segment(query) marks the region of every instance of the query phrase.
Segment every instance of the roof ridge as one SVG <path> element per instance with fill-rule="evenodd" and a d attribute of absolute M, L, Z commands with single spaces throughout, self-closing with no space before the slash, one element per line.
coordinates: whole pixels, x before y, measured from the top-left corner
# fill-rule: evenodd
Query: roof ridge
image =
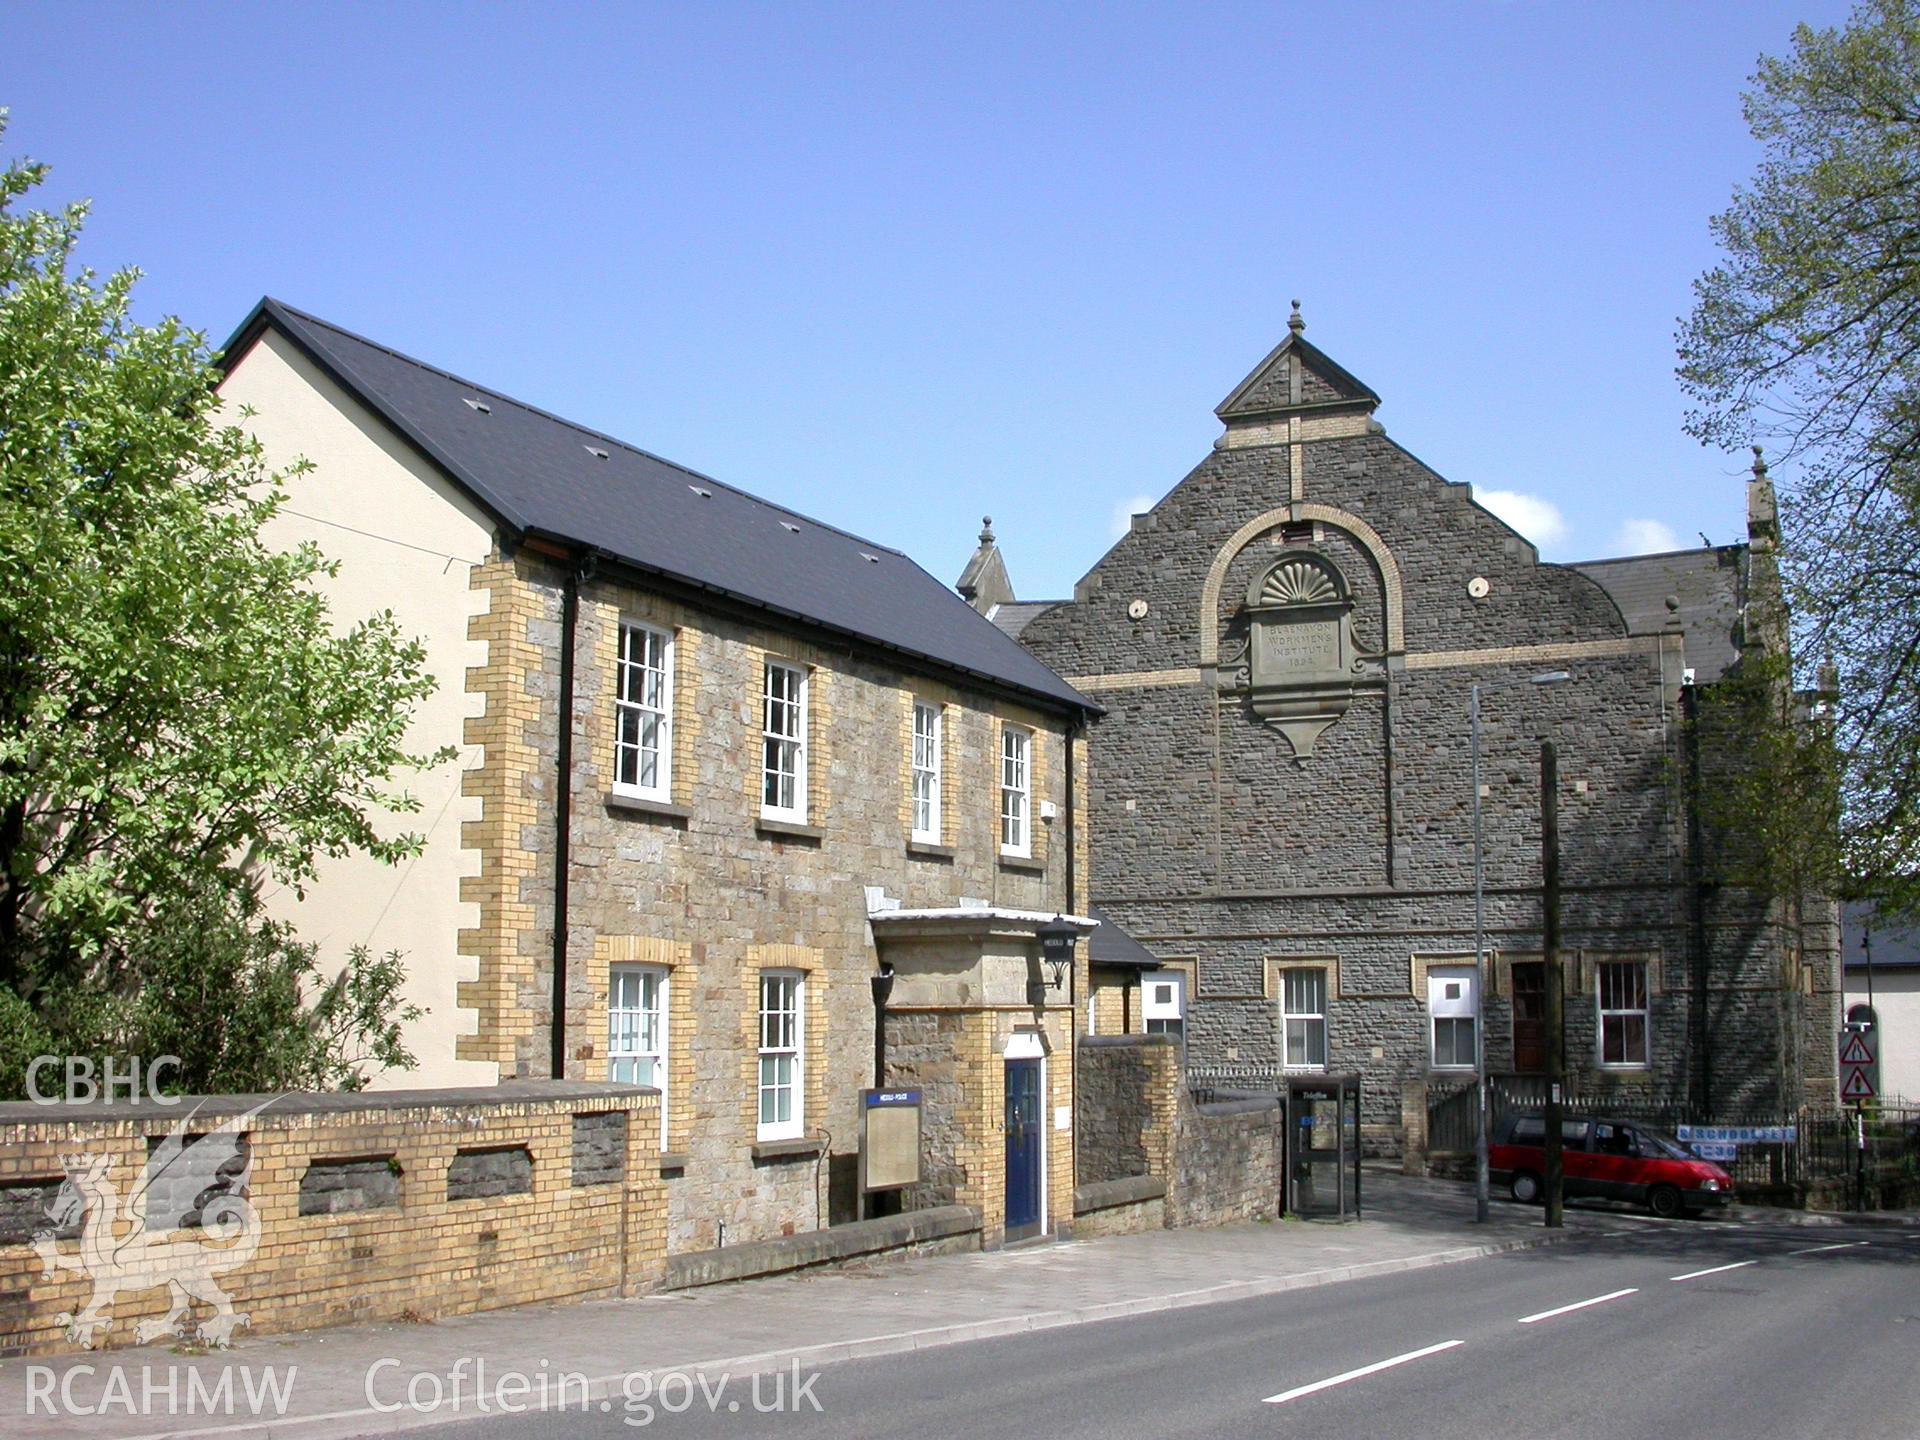
<path fill-rule="evenodd" d="M 1569 568 L 1576 568 L 1597 565 L 1635 563 L 1642 561 L 1689 556 L 1707 555 L 1746 548 L 1746 541 L 1699 547 L 1692 547 L 1633 555 L 1601 557 L 1597 559 L 1559 562 Z"/>
<path fill-rule="evenodd" d="M 905 551 L 860 535 L 744 489 L 622 439 L 427 362 L 268 295 L 266 305 L 422 370 L 564 427 L 672 469 L 702 483 L 711 485 L 749 502 L 792 517 L 863 546 L 904 558 Z"/>

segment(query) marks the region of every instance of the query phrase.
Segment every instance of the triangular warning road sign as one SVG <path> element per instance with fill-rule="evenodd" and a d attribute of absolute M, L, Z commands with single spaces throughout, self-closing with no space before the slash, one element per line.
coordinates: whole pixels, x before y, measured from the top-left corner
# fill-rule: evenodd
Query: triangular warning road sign
<path fill-rule="evenodd" d="M 1855 1031 L 1845 1035 L 1840 1046 L 1839 1057 L 1839 1064 L 1865 1066 L 1873 1063 L 1873 1052 L 1865 1034 Z"/>
<path fill-rule="evenodd" d="M 1869 1100 L 1875 1098 L 1875 1092 L 1866 1070 L 1861 1068 L 1849 1068 L 1846 1072 L 1841 1088 L 1842 1101 L 1853 1102 Z"/>

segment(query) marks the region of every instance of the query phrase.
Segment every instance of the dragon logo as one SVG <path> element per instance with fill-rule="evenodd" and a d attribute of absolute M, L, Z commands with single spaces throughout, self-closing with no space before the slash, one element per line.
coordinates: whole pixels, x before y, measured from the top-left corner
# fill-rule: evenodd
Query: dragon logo
<path fill-rule="evenodd" d="M 62 1271 L 80 1273 L 92 1281 L 92 1297 L 81 1311 L 60 1316 L 72 1341 L 91 1349 L 111 1326 L 110 1311 L 119 1296 L 166 1288 L 171 1304 L 165 1315 L 137 1323 L 134 1342 L 145 1345 L 171 1334 L 190 1335 L 215 1348 L 226 1345 L 247 1316 L 237 1311 L 215 1276 L 247 1264 L 258 1248 L 262 1226 L 247 1194 L 252 1159 L 244 1131 L 269 1101 L 196 1132 L 189 1131 L 195 1114 L 189 1113 L 152 1145 L 141 1180 L 124 1205 L 110 1176 L 111 1156 L 82 1153 L 62 1156 L 67 1178 L 48 1210 L 52 1225 L 35 1232 L 34 1244 L 47 1279 Z M 191 1310 L 196 1301 L 212 1312 L 194 1327 Z M 77 1235 L 77 1253 L 62 1253 L 58 1240 Z"/>

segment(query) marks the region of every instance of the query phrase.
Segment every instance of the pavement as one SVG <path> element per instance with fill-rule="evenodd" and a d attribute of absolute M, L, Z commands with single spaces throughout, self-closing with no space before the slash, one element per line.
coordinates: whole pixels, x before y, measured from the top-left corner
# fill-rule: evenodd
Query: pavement
<path fill-rule="evenodd" d="M 1919 1433 L 1920 1233 L 1871 1228 L 1620 1222 L 1616 1232 L 1580 1234 L 1567 1243 L 1282 1293 L 743 1379 L 716 1372 L 531 1415 L 472 1416 L 429 1432 L 418 1440 L 615 1440 L 641 1429 L 683 1440 L 944 1440 L 967 1435 L 1047 1436 L 1049 1440 L 1465 1440 L 1905 1440 Z"/>
<path fill-rule="evenodd" d="M 1545 1231 L 1539 1210 L 1496 1200 L 1488 1224 L 1474 1223 L 1471 1187 L 1368 1167 L 1365 1218 L 1350 1224 L 1285 1220 L 1061 1242 L 1003 1251 L 882 1261 L 637 1299 L 522 1308 L 410 1325 L 370 1325 L 241 1340 L 214 1355 L 160 1347 L 0 1362 L 0 1432 L 20 1440 L 79 1435 L 114 1440 L 156 1436 L 299 1437 L 304 1440 L 391 1433 L 473 1417 L 479 1376 L 497 1397 L 502 1377 L 525 1377 L 521 1395 L 562 1394 L 562 1399 L 618 1397 L 642 1376 L 767 1373 L 1233 1301 L 1435 1267 L 1592 1236 L 1629 1236 L 1642 1226 L 1725 1227 L 1728 1221 L 1660 1222 L 1609 1209 L 1569 1208 L 1564 1230 Z M 1767 1223 L 1770 1215 L 1739 1216 L 1734 1223 Z"/>

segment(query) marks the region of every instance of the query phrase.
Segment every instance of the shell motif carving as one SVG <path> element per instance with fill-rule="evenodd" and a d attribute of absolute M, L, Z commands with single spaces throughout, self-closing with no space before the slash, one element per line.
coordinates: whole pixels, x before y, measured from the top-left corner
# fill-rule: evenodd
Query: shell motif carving
<path fill-rule="evenodd" d="M 1296 560 L 1276 566 L 1269 574 L 1260 594 L 1260 603 L 1266 605 L 1292 605 L 1324 602 L 1338 599 L 1338 593 L 1334 583 L 1322 569 L 1306 561 Z"/>

